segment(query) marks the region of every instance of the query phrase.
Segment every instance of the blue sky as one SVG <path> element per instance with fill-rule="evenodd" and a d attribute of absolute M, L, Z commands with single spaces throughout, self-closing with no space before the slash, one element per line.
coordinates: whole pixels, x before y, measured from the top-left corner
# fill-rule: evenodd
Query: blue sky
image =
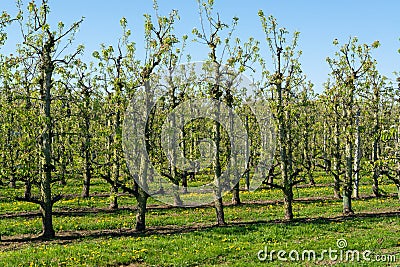
<path fill-rule="evenodd" d="M 400 55 L 397 51 L 400 47 L 400 14 L 400 1 L 396 0 L 377 1 L 365 0 L 304 0 L 300 1 L 288 0 L 279 1 L 275 0 L 260 1 L 252 0 L 241 1 L 235 0 L 228 1 L 216 0 L 215 11 L 220 13 L 222 20 L 229 22 L 233 16 L 239 17 L 239 25 L 235 34 L 243 40 L 252 36 L 261 41 L 261 48 L 264 55 L 269 59 L 260 22 L 257 13 L 260 8 L 267 15 L 271 14 L 276 17 L 280 26 L 285 27 L 291 32 L 296 30 L 301 32 L 299 47 L 303 52 L 301 59 L 304 72 L 315 85 L 316 92 L 320 92 L 329 72 L 329 68 L 325 60 L 327 56 L 333 56 L 335 49 L 332 43 L 333 39 L 338 38 L 341 43 L 346 42 L 351 35 L 359 37 L 360 42 L 371 43 L 377 39 L 383 45 L 372 54 L 379 62 L 378 69 L 386 76 L 393 78 L 392 71 L 400 71 Z M 76 39 L 76 44 L 84 44 L 86 48 L 85 58 L 89 59 L 92 52 L 98 48 L 100 43 L 111 44 L 116 44 L 121 33 L 119 23 L 120 17 L 126 17 L 133 34 L 133 40 L 137 42 L 138 53 L 143 52 L 143 13 L 152 13 L 152 0 L 117 0 L 113 1 L 75 0 L 62 1 L 58 0 L 50 0 L 50 6 L 52 11 L 51 20 L 54 24 L 61 20 L 67 24 L 77 20 L 84 15 L 85 20 Z M 175 27 L 177 35 L 191 34 L 192 29 L 200 24 L 196 0 L 159 0 L 160 14 L 167 14 L 172 9 L 178 9 L 181 19 L 177 23 Z M 1 50 L 2 54 L 10 52 L 14 44 L 20 41 L 16 25 L 9 29 L 9 39 L 6 47 Z M 193 55 L 193 60 L 203 60 L 207 55 L 207 49 L 198 45 L 194 44 L 189 46 L 188 52 Z M 0 10 L 6 10 L 11 13 L 15 12 L 14 0 L 0 0 Z"/>

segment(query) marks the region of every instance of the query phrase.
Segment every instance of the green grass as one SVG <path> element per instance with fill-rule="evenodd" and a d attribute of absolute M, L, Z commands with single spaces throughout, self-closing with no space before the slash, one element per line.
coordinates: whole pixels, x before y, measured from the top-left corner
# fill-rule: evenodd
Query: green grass
<path fill-rule="evenodd" d="M 295 189 L 295 198 L 301 199 L 293 205 L 295 221 L 290 223 L 283 222 L 283 207 L 280 201 L 282 197 L 279 190 L 264 189 L 253 192 L 240 192 L 245 205 L 224 207 L 228 227 L 215 227 L 215 212 L 212 207 L 190 208 L 166 208 L 158 206 L 158 202 L 152 199 L 148 203 L 152 205 L 147 214 L 148 233 L 138 233 L 133 231 L 135 220 L 135 199 L 129 196 L 121 196 L 118 201 L 123 209 L 115 211 L 108 210 L 109 197 L 97 196 L 86 199 L 78 197 L 62 200 L 55 205 L 54 225 L 59 237 L 53 241 L 17 240 L 13 242 L 3 242 L 8 239 L 31 238 L 41 232 L 41 218 L 35 213 L 25 216 L 4 216 L 5 213 L 17 215 L 23 212 L 38 212 L 37 205 L 12 201 L 12 196 L 21 193 L 23 189 L 20 184 L 18 189 L 1 188 L 0 207 L 0 233 L 3 237 L 0 247 L 0 266 L 119 266 L 123 265 L 140 266 L 277 266 L 284 264 L 275 257 L 272 261 L 261 262 L 256 254 L 267 246 L 269 250 L 284 250 L 288 252 L 294 249 L 300 251 L 312 249 L 318 253 L 325 249 L 337 249 L 336 243 L 338 239 L 346 239 L 348 243 L 347 249 L 369 250 L 377 254 L 397 255 L 397 266 L 400 265 L 400 218 L 397 214 L 400 210 L 398 197 L 371 198 L 354 200 L 353 205 L 357 216 L 345 218 L 341 217 L 342 205 L 341 201 L 332 199 L 333 192 L 330 187 L 305 187 Z M 342 263 L 331 261 L 327 256 L 323 262 L 294 261 L 283 263 L 287 266 L 325 266 L 337 263 L 337 266 L 396 266 L 396 264 L 372 262 Z M 109 188 L 103 182 L 95 181 L 92 192 L 107 193 Z M 388 193 L 396 193 L 396 188 L 392 185 L 384 183 L 381 188 Z M 80 188 L 67 185 L 65 189 L 68 194 L 79 194 Z M 371 186 L 365 182 L 361 187 L 361 194 L 371 194 Z M 318 183 L 326 183 L 326 176 L 316 177 Z M 226 194 L 223 199 L 226 203 L 230 202 L 231 194 Z M 377 213 L 368 216 L 364 213 Z"/>
<path fill-rule="evenodd" d="M 301 251 L 307 249 L 312 249 L 316 252 L 331 248 L 336 249 L 336 240 L 344 237 L 348 243 L 348 249 L 370 250 L 378 254 L 392 254 L 398 252 L 400 239 L 395 233 L 400 231 L 400 218 L 395 218 L 373 218 L 353 219 L 336 222 L 317 220 L 305 223 L 301 222 L 288 224 L 264 223 L 197 230 L 186 233 L 166 234 L 156 234 L 141 236 L 135 236 L 88 238 L 62 244 L 53 243 L 33 245 L 26 245 L 15 250 L 0 253 L 0 263 L 5 266 L 118 266 L 123 264 L 140 263 L 152 266 L 211 266 L 215 265 L 232 266 L 258 266 L 260 262 L 256 254 L 266 246 L 270 249 L 290 251 L 294 249 Z M 265 263 L 272 266 L 280 265 L 279 261 L 275 260 Z M 304 266 L 304 262 L 292 262 L 292 266 Z M 385 264 L 380 265 L 376 262 L 367 266 L 388 266 Z M 323 262 L 319 265 L 325 265 L 329 262 Z M 377 227 L 381 231 L 373 231 Z"/>

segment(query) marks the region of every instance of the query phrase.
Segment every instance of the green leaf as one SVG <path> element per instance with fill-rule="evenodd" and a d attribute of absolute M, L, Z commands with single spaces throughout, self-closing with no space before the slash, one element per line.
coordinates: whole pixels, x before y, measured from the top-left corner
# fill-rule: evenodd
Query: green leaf
<path fill-rule="evenodd" d="M 61 29 L 65 28 L 64 27 L 64 24 L 61 20 L 58 24 L 58 28 Z"/>
<path fill-rule="evenodd" d="M 373 42 L 371 46 L 374 48 L 377 48 L 381 45 L 379 41 L 377 40 Z"/>

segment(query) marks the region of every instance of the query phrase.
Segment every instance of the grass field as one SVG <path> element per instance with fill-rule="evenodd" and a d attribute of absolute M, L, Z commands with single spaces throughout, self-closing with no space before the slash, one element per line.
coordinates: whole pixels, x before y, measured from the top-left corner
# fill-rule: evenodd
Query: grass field
<path fill-rule="evenodd" d="M 327 266 L 331 265 L 344 266 L 400 266 L 400 203 L 395 193 L 397 188 L 387 183 L 381 187 L 387 194 L 383 198 L 370 198 L 370 185 L 364 184 L 361 188 L 362 198 L 354 201 L 355 216 L 346 217 L 341 216 L 342 202 L 332 198 L 333 190 L 326 186 L 296 188 L 295 193 L 296 201 L 294 205 L 295 220 L 289 223 L 282 220 L 283 214 L 280 190 L 262 189 L 255 192 L 241 192 L 242 206 L 226 206 L 225 211 L 228 227 L 215 227 L 215 213 L 213 207 L 189 208 L 172 208 L 150 199 L 147 220 L 148 230 L 142 233 L 134 232 L 135 214 L 135 201 L 133 197 L 123 194 L 119 200 L 121 208 L 115 212 L 108 209 L 108 186 L 99 181 L 95 181 L 92 191 L 93 197 L 86 199 L 72 196 L 80 192 L 80 187 L 67 186 L 62 190 L 71 196 L 55 205 L 54 225 L 57 232 L 57 239 L 46 241 L 34 238 L 41 232 L 41 221 L 36 205 L 12 201 L 13 196 L 21 193 L 21 189 L 1 188 L 0 207 L 0 266 L 217 266 Z M 328 249 L 338 250 L 338 260 L 325 254 L 325 257 L 302 261 L 301 257 L 304 250 L 314 250 L 317 255 Z M 277 253 L 280 249 L 289 252 L 296 250 L 300 255 L 297 261 L 294 252 L 293 260 L 286 254 L 287 261 L 278 260 Z M 346 260 L 346 252 L 356 250 L 360 253 L 360 261 Z M 267 258 L 263 262 L 264 250 L 276 251 L 272 259 Z M 371 251 L 370 261 L 364 260 L 361 254 L 367 250 Z M 338 240 L 347 242 L 347 246 L 339 249 Z M 323 177 L 316 180 L 320 184 L 325 184 L 327 178 Z M 225 203 L 229 205 L 231 196 L 227 194 L 224 198 Z M 374 262 L 380 254 L 385 262 Z"/>

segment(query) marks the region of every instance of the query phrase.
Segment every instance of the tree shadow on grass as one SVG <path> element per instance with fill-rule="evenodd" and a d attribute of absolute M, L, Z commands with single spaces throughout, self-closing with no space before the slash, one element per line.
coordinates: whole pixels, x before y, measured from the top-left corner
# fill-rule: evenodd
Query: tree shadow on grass
<path fill-rule="evenodd" d="M 0 249 L 3 251 L 8 251 L 16 249 L 25 245 L 38 244 L 66 244 L 78 241 L 102 238 L 137 237 L 147 237 L 155 235 L 171 235 L 218 229 L 223 232 L 232 230 L 236 233 L 238 227 L 246 231 L 251 227 L 280 224 L 290 226 L 311 224 L 324 225 L 333 223 L 372 218 L 387 218 L 400 216 L 400 211 L 396 212 L 359 213 L 348 216 L 325 217 L 307 218 L 296 218 L 291 221 L 283 220 L 261 220 L 246 222 L 233 222 L 229 223 L 225 226 L 218 226 L 214 224 L 199 224 L 188 226 L 164 226 L 150 227 L 146 230 L 141 232 L 135 230 L 129 229 L 99 230 L 66 231 L 62 232 L 58 232 L 56 237 L 52 239 L 45 239 L 39 236 L 28 236 L 4 237 L 0 242 Z"/>
<path fill-rule="evenodd" d="M 53 213 L 55 216 L 64 217 L 82 217 L 94 214 L 118 214 L 126 212 L 136 212 L 136 206 L 127 206 L 116 209 L 90 207 L 78 208 L 68 208 L 66 207 L 55 209 Z M 148 205 L 148 211 L 154 210 L 166 212 L 173 209 L 178 210 L 188 209 L 207 208 L 215 207 L 211 204 L 198 206 L 178 207 L 168 205 L 154 204 L 153 205 Z M 327 203 L 340 202 L 343 200 L 332 197 L 307 197 L 303 198 L 294 199 L 294 203 Z M 31 218 L 40 217 L 41 213 L 37 211 L 33 211 L 31 212 L 20 212 L 1 214 L 0 219 L 19 218 Z M 259 201 L 247 201 L 243 202 L 238 206 L 249 207 L 271 205 L 283 205 L 283 200 L 261 200 Z M 355 200 L 364 200 L 375 199 L 376 197 L 372 195 L 364 195 Z M 389 194 L 380 198 L 397 198 L 397 194 Z M 224 207 L 234 207 L 233 203 L 224 203 Z"/>

